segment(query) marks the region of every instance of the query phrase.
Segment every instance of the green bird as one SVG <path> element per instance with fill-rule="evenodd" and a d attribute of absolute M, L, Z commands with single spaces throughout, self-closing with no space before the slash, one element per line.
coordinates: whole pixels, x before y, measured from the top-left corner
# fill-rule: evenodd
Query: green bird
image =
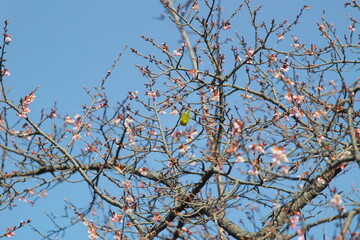
<path fill-rule="evenodd" d="M 190 112 L 191 111 L 187 110 L 183 113 L 182 114 L 180 118 L 180 123 L 182 126 L 186 126 L 188 123 L 190 119 L 191 115 L 190 116 Z"/>

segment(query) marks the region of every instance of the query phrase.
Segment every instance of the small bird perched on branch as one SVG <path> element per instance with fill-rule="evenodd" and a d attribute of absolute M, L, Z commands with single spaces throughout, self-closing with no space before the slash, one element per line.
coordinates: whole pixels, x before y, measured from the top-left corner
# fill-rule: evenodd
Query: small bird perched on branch
<path fill-rule="evenodd" d="M 190 119 L 191 115 L 190 116 L 190 112 L 189 110 L 185 110 L 187 111 L 183 112 L 180 118 L 180 123 L 182 126 L 186 126 L 188 123 Z"/>

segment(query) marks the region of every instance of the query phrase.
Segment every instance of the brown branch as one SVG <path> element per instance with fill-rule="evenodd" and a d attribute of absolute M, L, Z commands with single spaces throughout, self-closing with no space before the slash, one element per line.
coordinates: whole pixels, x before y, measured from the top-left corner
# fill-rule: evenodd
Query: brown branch
<path fill-rule="evenodd" d="M 297 212 L 304 208 L 304 207 L 321 193 L 324 189 L 328 187 L 329 183 L 342 171 L 341 164 L 345 165 L 344 168 L 348 163 L 343 164 L 340 160 L 337 164 L 329 167 L 320 175 L 324 182 L 319 182 L 317 177 L 313 178 L 315 179 L 307 185 L 295 196 L 293 200 L 282 206 L 277 209 L 273 212 L 272 219 L 269 223 L 255 235 L 258 236 L 266 237 L 266 239 L 273 239 L 276 237 L 274 233 L 280 229 L 288 222 L 288 218 L 294 214 L 294 212 Z M 275 232 L 269 232 L 269 228 L 274 228 Z M 355 160 L 352 157 L 350 160 L 351 161 Z"/>
<path fill-rule="evenodd" d="M 155 237 L 168 226 L 168 223 L 172 222 L 180 212 L 181 212 L 187 207 L 188 207 L 190 202 L 192 202 L 192 201 L 205 185 L 209 179 L 213 176 L 214 172 L 214 164 L 212 164 L 212 165 L 204 174 L 201 179 L 191 191 L 191 192 L 186 195 L 183 200 L 181 200 L 182 203 L 176 206 L 169 210 L 169 212 L 165 218 L 159 224 L 155 225 L 150 229 L 148 234 L 146 236 L 147 238 L 152 239 Z"/>

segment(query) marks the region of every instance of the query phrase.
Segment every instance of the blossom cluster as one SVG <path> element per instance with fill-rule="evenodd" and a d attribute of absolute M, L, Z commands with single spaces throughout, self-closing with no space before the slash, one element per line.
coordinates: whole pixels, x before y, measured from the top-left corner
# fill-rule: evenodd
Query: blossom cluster
<path fill-rule="evenodd" d="M 20 100 L 20 107 L 19 107 L 21 111 L 19 114 L 20 117 L 22 118 L 26 118 L 28 113 L 30 113 L 29 105 L 33 102 L 36 97 L 34 93 L 34 91 L 33 91 L 27 96 L 25 96 L 25 98 Z"/>

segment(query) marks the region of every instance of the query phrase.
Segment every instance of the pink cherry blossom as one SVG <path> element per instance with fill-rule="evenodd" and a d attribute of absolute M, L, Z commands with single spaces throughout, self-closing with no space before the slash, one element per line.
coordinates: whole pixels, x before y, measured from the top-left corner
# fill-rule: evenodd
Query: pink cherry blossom
<path fill-rule="evenodd" d="M 235 119 L 233 123 L 233 128 L 232 133 L 236 136 L 241 136 L 242 130 L 244 127 L 244 122 L 240 121 L 239 119 Z"/>
<path fill-rule="evenodd" d="M 121 240 L 126 239 L 126 236 L 123 236 L 121 232 L 116 232 L 116 234 L 114 236 L 114 240 Z"/>
<path fill-rule="evenodd" d="M 198 73 L 198 71 L 194 69 L 192 69 L 188 71 L 188 74 L 194 77 L 196 77 Z"/>
<path fill-rule="evenodd" d="M 284 78 L 283 74 L 279 71 L 274 71 L 273 74 L 275 78 L 279 79 L 283 79 Z"/>
<path fill-rule="evenodd" d="M 182 154 L 186 153 L 187 151 L 190 147 L 186 145 L 182 144 L 183 145 L 180 145 L 179 153 Z"/>
<path fill-rule="evenodd" d="M 11 75 L 8 69 L 6 68 L 1 70 L 1 74 L 4 76 L 10 76 Z"/>
<path fill-rule="evenodd" d="M 199 7 L 197 2 L 194 2 L 194 3 L 191 9 L 194 10 L 199 10 Z"/>
<path fill-rule="evenodd" d="M 360 141 L 360 128 L 358 129 L 356 129 L 354 130 L 356 139 L 359 141 Z"/>
<path fill-rule="evenodd" d="M 284 97 L 286 99 L 291 103 L 298 103 L 298 104 L 303 102 L 305 98 L 303 95 L 293 95 L 293 93 L 292 92 L 288 92 Z"/>
<path fill-rule="evenodd" d="M 74 140 L 78 140 L 82 137 L 77 133 L 73 135 L 72 139 Z"/>
<path fill-rule="evenodd" d="M 304 233 L 302 229 L 299 229 L 297 232 L 298 236 L 297 240 L 305 240 Z"/>
<path fill-rule="evenodd" d="M 8 34 L 5 38 L 5 43 L 7 44 L 11 42 L 12 40 Z"/>
<path fill-rule="evenodd" d="M 135 92 L 129 92 L 129 97 L 132 101 L 132 99 L 137 98 L 138 94 L 138 91 L 133 91 Z"/>
<path fill-rule="evenodd" d="M 129 127 L 133 121 L 133 119 L 131 117 L 127 117 L 125 120 L 125 124 L 124 122 L 125 127 Z"/>
<path fill-rule="evenodd" d="M 331 200 L 330 202 L 336 206 L 340 206 L 342 202 L 341 196 L 339 194 L 335 194 Z"/>
<path fill-rule="evenodd" d="M 240 155 L 238 155 L 236 159 L 237 164 L 238 163 L 243 162 L 245 162 L 245 159 Z"/>
<path fill-rule="evenodd" d="M 290 218 L 291 226 L 292 229 L 296 229 L 297 228 L 297 224 L 299 221 L 299 216 L 297 215 L 295 215 Z"/>
<path fill-rule="evenodd" d="M 277 33 L 278 37 L 278 41 L 282 41 L 284 38 L 284 36 L 283 35 L 279 33 L 278 35 Z"/>
<path fill-rule="evenodd" d="M 42 190 L 38 195 L 40 197 L 46 197 L 47 195 L 47 191 L 46 190 Z"/>
<path fill-rule="evenodd" d="M 254 50 L 252 48 L 248 48 L 250 49 L 245 53 L 246 58 L 248 58 L 252 57 L 253 53 L 254 55 Z"/>
<path fill-rule="evenodd" d="M 143 176 L 147 176 L 148 172 L 147 174 L 147 168 L 145 167 L 143 167 L 139 169 L 139 173 Z"/>
<path fill-rule="evenodd" d="M 289 166 L 281 166 L 281 172 L 285 175 L 287 175 L 289 170 Z"/>
<path fill-rule="evenodd" d="M 146 94 L 152 98 L 152 99 L 156 99 L 157 95 L 156 92 L 149 92 Z"/>
<path fill-rule="evenodd" d="M 126 190 L 130 189 L 131 185 L 131 181 L 129 180 L 125 180 L 127 181 L 122 182 L 122 186 L 126 189 L 128 189 Z"/>
<path fill-rule="evenodd" d="M 180 51 L 178 50 L 174 50 L 173 53 L 174 56 L 181 56 L 182 55 Z"/>
<path fill-rule="evenodd" d="M 248 171 L 249 176 L 250 175 L 254 175 L 254 176 L 259 174 L 258 170 L 256 169 L 252 169 Z"/>
<path fill-rule="evenodd" d="M 129 205 L 130 204 L 134 203 L 134 199 L 130 196 L 126 196 L 125 199 L 125 203 L 126 201 Z"/>
<path fill-rule="evenodd" d="M 290 68 L 288 64 L 284 63 L 286 64 L 283 64 L 283 65 L 280 69 L 281 72 L 285 72 L 289 71 Z"/>
<path fill-rule="evenodd" d="M 211 96 L 211 100 L 214 102 L 219 102 L 220 100 L 219 92 L 217 91 L 215 91 Z"/>
<path fill-rule="evenodd" d="M 65 124 L 72 124 L 76 121 L 72 119 L 71 116 L 67 115 L 64 119 Z"/>
<path fill-rule="evenodd" d="M 172 108 L 172 112 L 171 110 L 170 115 L 179 115 L 179 114 L 178 110 L 174 108 L 173 110 Z"/>
<path fill-rule="evenodd" d="M 297 107 L 292 107 L 294 108 L 290 109 L 291 114 L 289 115 L 291 116 L 295 115 L 297 117 L 303 117 L 305 116 L 304 112 Z"/>
<path fill-rule="evenodd" d="M 15 235 L 15 234 L 12 228 L 8 227 L 7 228 L 7 233 L 5 233 L 5 236 L 8 238 L 10 238 Z"/>
<path fill-rule="evenodd" d="M 277 165 L 278 165 L 283 162 L 288 162 L 288 159 L 285 153 L 284 148 L 278 147 L 276 146 L 271 149 L 272 154 L 273 152 L 273 157 L 272 161 Z"/>
<path fill-rule="evenodd" d="M 318 176 L 317 181 L 319 184 L 325 184 L 326 182 L 323 178 L 319 177 Z"/>
<path fill-rule="evenodd" d="M 265 154 L 265 152 L 263 148 L 261 148 L 263 147 L 255 143 L 250 145 L 249 144 L 249 148 L 254 151 L 259 152 L 263 154 Z"/>
<path fill-rule="evenodd" d="M 223 30 L 227 30 L 231 28 L 231 26 L 229 22 L 228 22 L 224 24 L 223 29 Z"/>

